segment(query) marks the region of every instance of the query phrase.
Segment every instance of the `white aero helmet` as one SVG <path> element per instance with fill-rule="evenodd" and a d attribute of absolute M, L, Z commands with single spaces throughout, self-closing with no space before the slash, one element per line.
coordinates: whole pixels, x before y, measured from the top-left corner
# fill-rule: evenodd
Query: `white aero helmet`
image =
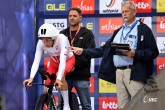
<path fill-rule="evenodd" d="M 53 24 L 44 23 L 46 24 L 41 25 L 38 31 L 38 37 L 40 38 L 44 37 L 45 38 L 52 38 L 53 41 L 57 36 L 59 33 L 59 32 L 55 27 Z"/>

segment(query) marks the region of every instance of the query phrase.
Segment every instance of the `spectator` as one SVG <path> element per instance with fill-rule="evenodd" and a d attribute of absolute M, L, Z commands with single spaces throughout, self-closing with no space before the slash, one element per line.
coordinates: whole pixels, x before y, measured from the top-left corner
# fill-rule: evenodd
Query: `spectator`
<path fill-rule="evenodd" d="M 81 56 L 75 55 L 76 62 L 74 71 L 69 74 L 66 78 L 66 80 L 68 84 L 68 89 L 70 93 L 73 87 L 75 88 L 77 92 L 82 106 L 82 110 L 91 110 L 91 104 L 90 93 L 89 88 L 90 90 L 90 84 L 89 80 L 91 76 L 90 71 L 91 58 L 86 59 Z M 83 48 L 85 49 L 90 48 L 94 48 L 95 46 L 94 36 L 92 32 L 86 28 L 80 26 L 80 22 L 82 18 L 82 13 L 80 9 L 76 7 L 72 7 L 68 12 L 68 18 L 70 26 L 66 29 L 65 29 L 60 32 L 67 36 L 71 45 L 77 47 Z"/>

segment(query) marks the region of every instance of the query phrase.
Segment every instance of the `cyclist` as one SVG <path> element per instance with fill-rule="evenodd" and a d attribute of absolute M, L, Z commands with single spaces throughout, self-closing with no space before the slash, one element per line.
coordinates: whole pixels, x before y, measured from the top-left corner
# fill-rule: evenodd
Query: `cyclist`
<path fill-rule="evenodd" d="M 69 52 L 69 42 L 66 36 L 62 34 L 59 34 L 59 31 L 51 24 L 44 24 L 39 28 L 38 35 L 39 39 L 37 44 L 35 56 L 34 61 L 32 65 L 30 76 L 30 78 L 25 80 L 23 84 L 27 83 L 27 86 L 31 86 L 32 83 L 35 75 L 37 72 L 39 65 L 43 52 L 44 51 L 45 51 L 51 56 L 50 60 L 50 64 L 48 67 L 47 72 L 51 74 L 56 74 L 56 80 L 53 81 L 53 83 L 58 83 L 58 87 L 57 88 L 61 90 L 61 93 L 64 100 L 64 105 L 63 110 L 70 110 L 68 95 L 68 86 L 65 80 L 65 76 L 71 71 L 73 71 L 75 63 L 75 58 L 72 52 Z M 46 80 L 45 82 L 46 84 L 50 84 L 51 83 L 50 80 Z"/>

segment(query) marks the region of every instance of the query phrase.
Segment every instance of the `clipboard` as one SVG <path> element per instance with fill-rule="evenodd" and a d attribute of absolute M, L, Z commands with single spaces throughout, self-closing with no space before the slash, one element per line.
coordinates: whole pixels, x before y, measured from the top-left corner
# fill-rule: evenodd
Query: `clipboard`
<path fill-rule="evenodd" d="M 131 49 L 129 44 L 127 43 L 111 43 L 111 47 L 118 50 L 125 51 L 130 51 Z"/>

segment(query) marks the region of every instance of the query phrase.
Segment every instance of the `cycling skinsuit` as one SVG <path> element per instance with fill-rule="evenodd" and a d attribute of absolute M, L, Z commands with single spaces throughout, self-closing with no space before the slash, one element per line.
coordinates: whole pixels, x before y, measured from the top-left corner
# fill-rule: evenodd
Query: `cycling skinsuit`
<path fill-rule="evenodd" d="M 39 40 L 37 44 L 35 56 L 33 64 L 31 70 L 30 78 L 34 78 L 35 75 L 38 69 L 43 52 L 44 51 L 45 51 L 51 56 L 50 61 L 50 65 L 48 67 L 47 72 L 51 74 L 55 74 L 58 73 L 57 78 L 57 79 L 61 80 L 64 73 L 66 75 L 73 69 L 75 65 L 75 58 L 72 52 L 69 52 L 69 47 L 70 45 L 68 40 L 67 37 L 62 34 L 59 34 L 56 39 L 55 43 L 54 43 L 53 47 L 45 47 L 43 42 L 41 41 L 43 40 Z M 50 83 L 50 82 L 49 78 L 46 82 L 46 84 Z"/>

